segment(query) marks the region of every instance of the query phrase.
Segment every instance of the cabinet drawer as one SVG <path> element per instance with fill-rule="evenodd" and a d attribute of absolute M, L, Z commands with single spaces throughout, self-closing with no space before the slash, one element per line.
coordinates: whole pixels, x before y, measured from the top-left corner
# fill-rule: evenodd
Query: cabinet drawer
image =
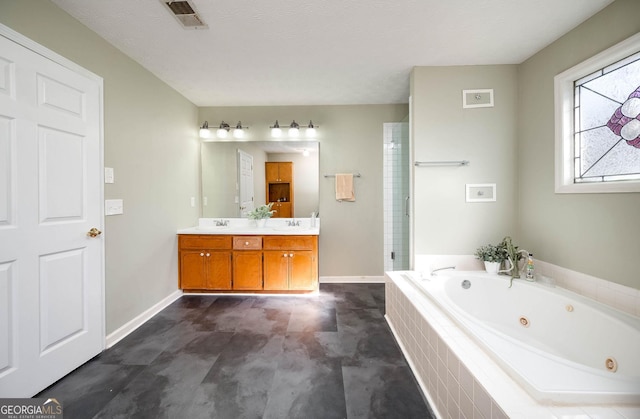
<path fill-rule="evenodd" d="M 231 236 L 217 235 L 179 235 L 179 249 L 231 249 Z"/>
<path fill-rule="evenodd" d="M 264 249 L 273 250 L 315 250 L 317 246 L 317 236 L 264 236 Z"/>
<path fill-rule="evenodd" d="M 233 239 L 233 250 L 258 250 L 262 249 L 262 236 L 234 236 Z"/>

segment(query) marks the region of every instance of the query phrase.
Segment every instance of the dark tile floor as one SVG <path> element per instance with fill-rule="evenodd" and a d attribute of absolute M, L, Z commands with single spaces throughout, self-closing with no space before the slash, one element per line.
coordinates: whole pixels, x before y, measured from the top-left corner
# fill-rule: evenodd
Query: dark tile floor
<path fill-rule="evenodd" d="M 42 392 L 38 397 L 55 397 L 63 402 L 65 419 L 80 418 L 306 418 L 429 418 L 433 416 L 384 318 L 384 284 L 322 284 L 319 295 L 302 297 L 258 296 L 194 296 L 185 295 L 117 344 Z"/>

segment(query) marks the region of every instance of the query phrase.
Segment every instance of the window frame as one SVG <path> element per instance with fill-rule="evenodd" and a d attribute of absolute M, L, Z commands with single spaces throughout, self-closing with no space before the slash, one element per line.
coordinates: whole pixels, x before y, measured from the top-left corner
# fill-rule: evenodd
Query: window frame
<path fill-rule="evenodd" d="M 640 51 L 640 32 L 565 71 L 554 77 L 555 136 L 555 193 L 619 193 L 640 192 L 640 180 L 574 183 L 574 177 L 575 172 L 574 167 L 575 160 L 574 145 L 574 82 L 592 73 Z"/>

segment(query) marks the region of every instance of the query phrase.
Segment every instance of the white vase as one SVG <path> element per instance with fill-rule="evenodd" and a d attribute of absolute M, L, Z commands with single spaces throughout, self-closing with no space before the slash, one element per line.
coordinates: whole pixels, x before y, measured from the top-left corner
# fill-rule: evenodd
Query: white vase
<path fill-rule="evenodd" d="M 258 219 L 256 220 L 256 224 L 258 228 L 264 228 L 266 224 L 267 220 L 266 218 L 262 219 Z"/>
<path fill-rule="evenodd" d="M 487 272 L 488 273 L 497 275 L 501 264 L 500 262 L 492 262 L 484 261 L 485 268 Z"/>

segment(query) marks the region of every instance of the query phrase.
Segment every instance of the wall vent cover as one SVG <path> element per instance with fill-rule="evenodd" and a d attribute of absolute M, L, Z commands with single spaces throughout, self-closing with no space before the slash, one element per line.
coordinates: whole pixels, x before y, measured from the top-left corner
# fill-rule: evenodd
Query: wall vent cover
<path fill-rule="evenodd" d="M 198 14 L 193 5 L 190 1 L 172 1 L 160 0 L 185 29 L 208 29 L 208 26 Z"/>

